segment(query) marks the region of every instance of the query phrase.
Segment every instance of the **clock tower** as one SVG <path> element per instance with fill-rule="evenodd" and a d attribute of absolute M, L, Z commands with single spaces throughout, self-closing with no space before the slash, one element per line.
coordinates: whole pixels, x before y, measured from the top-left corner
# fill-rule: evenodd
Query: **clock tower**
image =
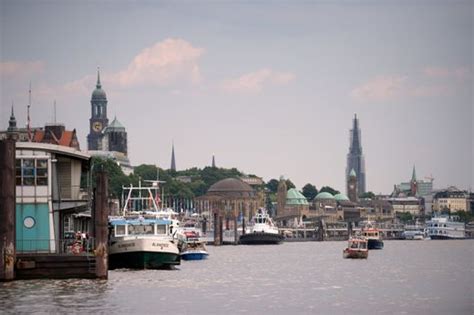
<path fill-rule="evenodd" d="M 102 88 L 100 80 L 100 73 L 98 68 L 97 77 L 96 89 L 93 91 L 91 99 L 91 108 L 90 129 L 89 133 L 87 137 L 88 143 L 88 150 L 102 150 L 102 139 L 104 136 L 103 130 L 108 126 L 107 109 L 107 99 L 105 91 Z"/>
<path fill-rule="evenodd" d="M 350 172 L 347 182 L 347 193 L 349 200 L 353 202 L 357 202 L 358 200 L 358 187 L 357 182 L 358 184 L 356 173 L 353 168 Z"/>

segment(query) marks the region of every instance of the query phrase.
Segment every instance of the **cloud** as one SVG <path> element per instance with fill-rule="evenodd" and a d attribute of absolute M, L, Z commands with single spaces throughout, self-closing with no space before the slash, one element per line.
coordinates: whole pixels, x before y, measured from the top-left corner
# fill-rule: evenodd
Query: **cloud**
<path fill-rule="evenodd" d="M 16 78 L 21 79 L 28 77 L 30 77 L 35 74 L 41 73 L 44 69 L 44 62 L 40 61 L 20 62 L 10 61 L 5 62 L 0 62 L 0 76 L 4 79 L 12 79 Z"/>
<path fill-rule="evenodd" d="M 410 89 L 408 94 L 413 96 L 420 97 L 424 97 L 445 96 L 450 95 L 454 92 L 452 87 L 447 85 L 439 84 L 435 85 L 421 85 Z"/>
<path fill-rule="evenodd" d="M 397 97 L 401 95 L 405 89 L 405 85 L 407 77 L 403 76 L 379 76 L 355 88 L 351 92 L 351 96 L 355 99 L 361 101 L 384 101 L 392 99 Z"/>
<path fill-rule="evenodd" d="M 289 83 L 294 80 L 295 76 L 291 73 L 287 72 L 277 72 L 270 69 L 262 69 L 257 71 L 245 74 L 237 78 L 224 81 L 221 86 L 224 90 L 232 92 L 260 92 L 263 88 L 267 86 L 278 85 L 285 85 Z"/>
<path fill-rule="evenodd" d="M 423 69 L 423 74 L 428 77 L 433 78 L 445 78 L 464 79 L 468 78 L 470 75 L 470 70 L 466 67 L 449 68 L 445 67 L 439 67 L 431 66 Z"/>
<path fill-rule="evenodd" d="M 108 80 L 122 87 L 127 87 L 139 85 L 151 85 L 164 86 L 176 83 L 188 83 L 195 84 L 199 83 L 202 79 L 198 62 L 205 49 L 195 47 L 185 40 L 169 38 L 141 51 L 138 55 L 136 55 L 126 69 L 110 76 Z"/>

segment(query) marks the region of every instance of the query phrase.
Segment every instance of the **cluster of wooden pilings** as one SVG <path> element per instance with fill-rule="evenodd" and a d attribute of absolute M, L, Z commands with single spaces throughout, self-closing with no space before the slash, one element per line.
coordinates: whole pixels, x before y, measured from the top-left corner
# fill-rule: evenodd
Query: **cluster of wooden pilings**
<path fill-rule="evenodd" d="M 74 260 L 71 256 L 48 254 L 49 255 L 33 254 L 24 255 L 16 253 L 15 245 L 16 201 L 15 191 L 16 187 L 15 176 L 15 167 L 16 149 L 14 139 L 0 140 L 0 281 L 10 281 L 19 278 L 23 279 L 34 278 L 94 278 L 107 279 L 108 275 L 108 209 L 107 195 L 108 187 L 107 175 L 103 170 L 98 173 L 92 213 L 94 226 L 92 236 L 95 240 L 94 254 L 86 262 L 95 268 L 84 268 L 78 259 Z M 22 268 L 29 269 L 25 272 Z M 17 271 L 20 276 L 17 278 Z"/>

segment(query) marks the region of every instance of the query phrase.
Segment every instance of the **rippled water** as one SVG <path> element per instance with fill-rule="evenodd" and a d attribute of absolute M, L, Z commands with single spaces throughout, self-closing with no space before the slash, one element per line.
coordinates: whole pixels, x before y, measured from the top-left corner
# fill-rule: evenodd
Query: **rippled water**
<path fill-rule="evenodd" d="M 210 254 L 208 261 L 183 261 L 178 270 L 156 270 L 138 271 L 122 270 L 109 272 L 109 281 L 87 280 L 42 280 L 20 281 L 0 284 L 0 313 L 84 313 L 187 314 L 232 314 L 239 313 L 262 314 L 383 314 L 474 314 L 474 240 L 456 241 L 386 241 L 384 250 L 370 252 L 368 260 L 349 260 L 341 258 L 345 242 L 321 242 L 287 243 L 275 246 L 236 246 L 208 247 Z"/>

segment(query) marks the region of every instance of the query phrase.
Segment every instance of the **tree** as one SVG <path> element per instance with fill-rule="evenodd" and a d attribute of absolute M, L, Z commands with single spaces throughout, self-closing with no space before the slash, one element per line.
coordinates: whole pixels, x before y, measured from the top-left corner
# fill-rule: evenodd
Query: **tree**
<path fill-rule="evenodd" d="M 277 193 L 278 189 L 278 187 L 279 181 L 276 179 L 272 179 L 267 182 L 266 187 L 271 193 Z"/>
<path fill-rule="evenodd" d="M 131 182 L 131 178 L 125 175 L 120 167 L 117 162 L 112 159 L 105 159 L 98 157 L 92 157 L 91 163 L 92 167 L 92 183 L 94 188 L 98 171 L 103 170 L 107 173 L 108 181 L 108 186 L 109 194 L 114 198 L 120 198 L 122 193 L 122 186 L 128 186 Z"/>
<path fill-rule="evenodd" d="M 409 222 L 413 220 L 413 216 L 408 212 L 403 212 L 401 213 L 397 213 L 397 216 L 401 222 L 405 223 Z"/>
<path fill-rule="evenodd" d="M 474 217 L 472 213 L 465 211 L 460 210 L 453 213 L 453 215 L 457 215 L 462 222 L 467 223 L 473 220 L 474 220 Z"/>
<path fill-rule="evenodd" d="M 313 185 L 309 183 L 302 188 L 302 194 L 310 201 L 312 201 L 318 193 L 318 192 L 317 188 Z"/>
<path fill-rule="evenodd" d="M 362 199 L 375 199 L 375 194 L 373 192 L 369 191 L 370 192 L 366 192 L 360 195 L 359 197 Z"/>
<path fill-rule="evenodd" d="M 286 182 L 287 189 L 295 188 L 296 187 L 290 179 L 287 179 Z"/>
<path fill-rule="evenodd" d="M 335 195 L 341 193 L 337 190 L 336 190 L 329 186 L 323 186 L 319 191 L 319 193 L 326 192 L 331 193 L 329 194 Z"/>

